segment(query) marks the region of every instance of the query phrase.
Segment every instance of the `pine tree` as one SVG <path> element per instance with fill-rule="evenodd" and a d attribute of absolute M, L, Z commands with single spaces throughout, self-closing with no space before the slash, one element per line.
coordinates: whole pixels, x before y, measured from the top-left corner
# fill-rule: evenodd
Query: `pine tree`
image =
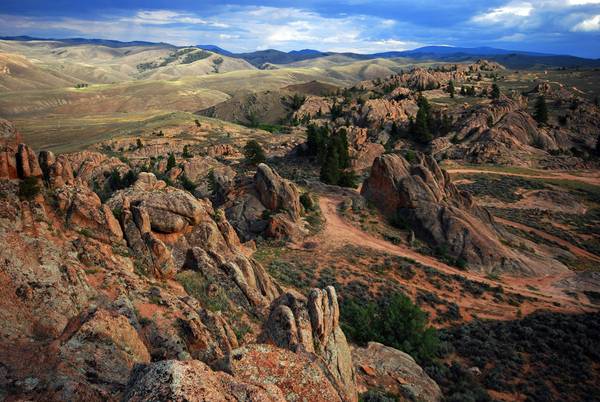
<path fill-rule="evenodd" d="M 427 115 L 423 109 L 419 109 L 416 116 L 415 125 L 415 135 L 417 140 L 423 143 L 426 143 L 432 139 L 432 136 L 429 130 L 428 123 Z"/>
<path fill-rule="evenodd" d="M 339 160 L 339 156 L 336 148 L 332 146 L 328 147 L 326 156 L 324 161 L 321 167 L 320 176 L 320 180 L 325 183 L 334 185 L 338 183 L 340 177 Z"/>
<path fill-rule="evenodd" d="M 419 96 L 417 103 L 419 107 L 414 124 L 414 134 L 417 140 L 423 143 L 427 143 L 433 138 L 430 130 L 431 116 L 431 112 L 429 103 L 425 97 Z"/>
<path fill-rule="evenodd" d="M 177 163 L 175 157 L 173 153 L 170 153 L 168 159 L 166 169 L 168 171 L 175 167 Z"/>
<path fill-rule="evenodd" d="M 338 153 L 339 157 L 339 165 L 340 169 L 347 169 L 350 165 L 350 159 L 348 149 L 348 145 L 347 134 L 345 129 L 340 129 L 336 136 L 336 140 L 335 140 Z"/>
<path fill-rule="evenodd" d="M 534 117 L 538 123 L 542 124 L 546 124 L 548 120 L 548 112 L 546 102 L 544 96 L 539 96 L 537 99 L 535 106 L 535 110 Z"/>
<path fill-rule="evenodd" d="M 448 84 L 448 91 L 449 93 L 451 98 L 454 98 L 455 94 L 455 88 L 453 80 L 450 80 Z"/>

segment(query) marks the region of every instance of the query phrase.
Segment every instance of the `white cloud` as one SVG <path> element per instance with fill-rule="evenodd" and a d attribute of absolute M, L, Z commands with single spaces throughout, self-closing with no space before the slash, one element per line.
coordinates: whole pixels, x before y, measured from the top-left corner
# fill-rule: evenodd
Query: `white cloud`
<path fill-rule="evenodd" d="M 501 37 L 496 40 L 499 42 L 520 42 L 527 38 L 526 34 L 520 33 L 514 33 L 516 34 L 506 35 Z"/>
<path fill-rule="evenodd" d="M 572 6 L 585 5 L 596 4 L 600 4 L 600 0 L 568 0 L 567 3 Z"/>
<path fill-rule="evenodd" d="M 513 2 L 501 7 L 489 10 L 488 12 L 477 15 L 472 18 L 472 21 L 479 24 L 486 24 L 490 23 L 511 25 L 517 22 L 522 18 L 530 16 L 534 8 L 532 4 L 528 2 L 519 3 Z"/>
<path fill-rule="evenodd" d="M 600 31 L 600 15 L 596 15 L 588 19 L 585 19 L 573 27 L 572 31 L 587 32 L 593 32 Z"/>
<path fill-rule="evenodd" d="M 163 41 L 179 45 L 191 45 L 199 43 L 213 43 L 233 51 L 249 51 L 274 47 L 283 50 L 299 49 L 308 47 L 320 50 L 374 52 L 385 50 L 402 50 L 421 45 L 421 43 L 402 40 L 395 31 L 398 27 L 398 22 L 392 19 L 361 15 L 342 14 L 335 16 L 324 16 L 318 13 L 293 7 L 239 6 L 220 7 L 212 17 L 205 17 L 192 13 L 167 10 L 141 10 L 125 16 L 101 16 L 94 20 L 66 18 L 23 17 L 0 15 L 0 35 L 30 34 L 34 31 L 41 36 L 46 32 L 59 32 L 63 35 L 131 40 Z"/>

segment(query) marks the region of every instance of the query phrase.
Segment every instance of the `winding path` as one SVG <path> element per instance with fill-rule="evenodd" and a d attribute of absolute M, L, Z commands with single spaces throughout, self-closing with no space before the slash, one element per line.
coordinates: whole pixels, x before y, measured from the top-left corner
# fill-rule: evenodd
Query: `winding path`
<path fill-rule="evenodd" d="M 411 259 L 424 265 L 429 266 L 447 274 L 462 276 L 470 280 L 494 286 L 502 285 L 505 290 L 542 300 L 548 303 L 559 301 L 574 311 L 583 311 L 582 306 L 577 302 L 563 293 L 562 289 L 558 288 L 554 284 L 575 274 L 570 271 L 559 274 L 528 278 L 521 278 L 504 275 L 501 282 L 493 281 L 477 273 L 462 271 L 443 263 L 435 258 L 421 254 L 403 245 L 395 245 L 364 232 L 344 220 L 338 213 L 338 206 L 343 198 L 329 195 L 321 195 L 319 201 L 322 214 L 326 221 L 325 229 L 320 235 L 320 247 L 326 247 L 339 246 L 347 244 L 351 244 L 361 247 L 365 247 L 390 254 Z M 538 290 L 532 291 L 531 286 L 535 286 Z"/>

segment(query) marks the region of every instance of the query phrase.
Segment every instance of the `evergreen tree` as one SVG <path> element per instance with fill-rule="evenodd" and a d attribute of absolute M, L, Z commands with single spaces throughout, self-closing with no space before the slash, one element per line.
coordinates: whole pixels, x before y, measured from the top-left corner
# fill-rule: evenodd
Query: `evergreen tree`
<path fill-rule="evenodd" d="M 327 145 L 329 137 L 329 130 L 327 126 L 320 126 L 320 127 L 311 124 L 308 128 L 307 133 L 307 140 L 308 154 L 313 156 L 317 156 L 320 164 L 325 157 Z"/>
<path fill-rule="evenodd" d="M 448 84 L 448 91 L 449 93 L 451 98 L 454 98 L 455 94 L 455 88 L 453 80 L 450 80 Z"/>
<path fill-rule="evenodd" d="M 498 85 L 494 83 L 492 86 L 491 95 L 492 99 L 499 99 L 501 94 L 500 89 Z"/>
<path fill-rule="evenodd" d="M 350 165 L 350 159 L 348 149 L 348 143 L 346 130 L 341 128 L 335 137 L 335 144 L 338 152 L 339 158 L 339 165 L 340 169 L 347 169 Z"/>
<path fill-rule="evenodd" d="M 535 110 L 534 117 L 538 123 L 542 124 L 546 124 L 548 120 L 548 111 L 546 103 L 544 96 L 539 96 L 537 99 L 535 106 Z"/>
<path fill-rule="evenodd" d="M 257 165 L 266 161 L 266 156 L 260 144 L 255 140 L 249 140 L 244 147 L 244 155 L 247 161 L 253 165 Z"/>
<path fill-rule="evenodd" d="M 430 129 L 431 112 L 429 103 L 425 97 L 419 96 L 417 103 L 419 107 L 414 124 L 414 129 L 413 133 L 418 141 L 425 143 L 429 142 L 433 138 Z"/>
<path fill-rule="evenodd" d="M 339 156 L 336 147 L 331 146 L 327 147 L 327 151 L 326 156 L 321 167 L 320 176 L 320 180 L 325 183 L 334 185 L 338 183 L 340 177 L 339 160 Z"/>
<path fill-rule="evenodd" d="M 170 153 L 168 159 L 166 169 L 168 171 L 176 166 L 176 161 L 175 157 L 173 153 Z"/>

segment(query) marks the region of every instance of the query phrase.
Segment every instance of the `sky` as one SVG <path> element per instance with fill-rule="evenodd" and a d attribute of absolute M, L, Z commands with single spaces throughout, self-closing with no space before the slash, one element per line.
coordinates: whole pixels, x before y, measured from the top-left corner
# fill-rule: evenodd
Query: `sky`
<path fill-rule="evenodd" d="M 236 53 L 273 48 L 286 51 L 309 48 L 325 51 L 347 51 L 363 53 L 411 49 L 428 45 L 441 45 L 467 47 L 489 46 L 514 50 L 522 50 L 600 58 L 600 0 L 421 0 L 380 0 L 375 2 L 360 0 L 324 1 L 218 0 L 148 0 L 144 1 L 82 0 L 0 0 L 0 36 L 26 35 L 49 38 L 77 37 L 111 39 L 126 41 L 137 40 L 171 43 L 177 45 L 216 45 Z"/>

